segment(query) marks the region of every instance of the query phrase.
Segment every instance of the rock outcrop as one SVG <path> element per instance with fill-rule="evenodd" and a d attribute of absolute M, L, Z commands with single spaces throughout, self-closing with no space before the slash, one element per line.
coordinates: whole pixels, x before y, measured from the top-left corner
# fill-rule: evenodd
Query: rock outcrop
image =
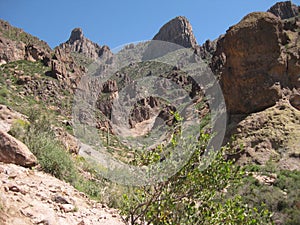
<path fill-rule="evenodd" d="M 57 48 L 55 49 L 55 53 L 51 61 L 51 74 L 48 74 L 51 76 L 59 80 L 61 84 L 63 84 L 71 90 L 75 90 L 75 89 L 81 78 L 84 74 L 86 70 L 83 66 L 81 66 L 76 63 L 71 55 L 71 49 L 67 47 L 63 47 L 65 48 Z"/>
<path fill-rule="evenodd" d="M 62 144 L 69 153 L 74 154 L 78 154 L 80 147 L 80 143 L 78 139 L 77 139 L 73 136 L 59 127 L 54 127 L 56 128 L 53 128 L 55 134 L 57 138 Z"/>
<path fill-rule="evenodd" d="M 25 44 L 23 43 L 16 43 L 16 42 L 6 38 L 1 35 L 3 34 L 0 34 L 0 64 L 4 64 L 9 62 L 21 59 L 24 59 L 25 53 Z"/>
<path fill-rule="evenodd" d="M 22 166 L 27 167 L 31 167 L 37 165 L 37 161 L 36 157 L 32 154 L 26 145 L 12 136 L 0 130 L 0 162 L 9 163 L 13 163 Z"/>
<path fill-rule="evenodd" d="M 282 96 L 284 89 L 300 88 L 300 73 L 299 48 L 294 46 L 299 46 L 298 39 L 298 32 L 288 31 L 284 30 L 283 23 L 279 18 L 270 13 L 260 13 L 252 13 L 246 16 L 237 24 L 231 27 L 221 39 L 217 42 L 217 49 L 212 59 L 211 67 L 214 72 L 220 76 L 220 83 L 222 88 L 228 111 L 231 114 L 248 113 L 260 111 L 274 105 Z"/>
<path fill-rule="evenodd" d="M 182 16 L 178 16 L 170 21 L 164 25 L 154 37 L 153 40 L 157 40 L 171 42 L 187 48 L 192 48 L 196 47 L 197 43 L 193 33 L 191 24 L 190 23 L 186 18 Z"/>
<path fill-rule="evenodd" d="M 209 40 L 205 41 L 206 42 L 202 45 L 201 46 L 199 45 L 196 46 L 195 49 L 194 53 L 199 56 L 204 60 L 210 60 L 211 58 L 214 54 L 217 48 L 217 43 L 219 39 L 217 39 L 213 41 Z"/>
<path fill-rule="evenodd" d="M 69 47 L 72 52 L 80 53 L 84 56 L 90 59 L 95 60 L 102 58 L 110 59 L 112 55 L 112 54 L 108 46 L 101 46 L 96 43 L 95 43 L 88 39 L 84 36 L 81 28 L 76 28 L 72 30 L 69 40 L 65 43 L 61 44 L 60 47 L 63 48 Z"/>
<path fill-rule="evenodd" d="M 294 17 L 299 15 L 299 6 L 294 5 L 291 1 L 287 1 L 283 2 L 279 2 L 277 3 L 268 10 L 268 12 L 272 13 L 276 16 L 282 19 L 286 19 Z"/>
<path fill-rule="evenodd" d="M 25 32 L 21 29 L 13 27 L 7 21 L 0 20 L 0 64 L 8 63 L 9 62 L 19 60 L 26 60 L 35 61 L 42 60 L 47 67 L 50 61 L 51 55 L 51 49 L 46 42 L 42 41 L 35 37 Z"/>
<path fill-rule="evenodd" d="M 102 47 L 86 38 L 83 34 L 81 28 L 75 28 L 71 33 L 70 37 L 68 41 L 59 45 L 55 50 L 51 62 L 51 72 L 50 76 L 56 78 L 63 84 L 70 89 L 71 92 L 75 90 L 79 82 L 82 77 L 87 71 L 86 67 L 95 60 L 100 59 L 107 63 L 111 63 L 112 57 L 112 53 L 107 45 Z"/>

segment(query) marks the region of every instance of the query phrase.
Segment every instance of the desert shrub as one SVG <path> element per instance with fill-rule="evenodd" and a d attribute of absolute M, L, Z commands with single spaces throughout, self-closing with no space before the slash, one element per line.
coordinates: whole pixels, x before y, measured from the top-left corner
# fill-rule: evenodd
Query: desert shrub
<path fill-rule="evenodd" d="M 256 179 L 250 173 L 243 178 L 243 183 L 234 193 L 238 192 L 243 197 L 242 201 L 252 207 L 256 207 L 259 209 L 263 209 L 259 206 L 263 204 L 265 208 L 272 212 L 272 219 L 278 222 L 283 225 L 290 224 L 298 224 L 299 219 L 300 197 L 300 171 L 292 171 L 284 170 L 280 171 L 279 169 L 275 170 L 273 164 L 270 168 L 269 163 L 268 165 L 262 166 L 254 165 L 256 166 L 246 166 L 244 169 L 248 171 L 253 171 L 253 167 L 255 171 L 260 173 L 263 175 L 268 175 L 276 171 L 277 176 L 276 180 L 273 185 L 268 185 L 261 183 Z"/>
<path fill-rule="evenodd" d="M 1 88 L 0 92 L 0 96 L 3 97 L 7 97 L 8 95 L 8 91 L 6 87 L 2 87 L 4 88 Z"/>
<path fill-rule="evenodd" d="M 91 180 L 85 179 L 81 177 L 75 182 L 74 187 L 78 190 L 85 193 L 90 197 L 93 199 L 98 199 L 98 200 L 102 198 L 102 196 L 103 196 L 100 188 L 101 184 L 95 180 Z"/>
<path fill-rule="evenodd" d="M 205 146 L 202 139 L 199 144 L 194 146 L 195 150 L 193 155 L 188 163 L 176 174 L 168 180 L 160 183 L 142 187 L 128 187 L 127 192 L 123 193 L 122 200 L 121 211 L 124 216 L 124 220 L 129 224 L 271 224 L 269 211 L 263 208 L 250 207 L 242 201 L 242 197 L 237 194 L 228 196 L 226 193 L 228 189 L 234 189 L 240 184 L 243 174 L 239 167 L 234 166 L 231 161 L 226 161 L 223 156 L 224 150 L 220 151 L 209 167 L 204 170 L 199 170 L 197 166 L 200 158 Z M 151 162 L 153 162 L 153 156 L 148 152 L 146 157 L 149 157 Z M 148 161 L 142 155 L 143 162 Z M 156 161 L 160 159 L 155 155 Z M 206 135 L 204 139 L 207 140 Z"/>
<path fill-rule="evenodd" d="M 73 162 L 69 155 L 57 140 L 55 140 L 53 136 L 46 133 L 40 133 L 38 134 L 34 134 L 33 133 L 34 137 L 31 136 L 26 143 L 30 149 L 37 158 L 44 171 L 53 175 L 58 178 L 66 181 L 72 183 L 76 180 L 77 172 Z"/>
<path fill-rule="evenodd" d="M 13 136 L 23 140 L 27 134 L 27 131 L 29 127 L 30 123 L 27 121 L 20 118 L 13 120 L 12 126 L 9 132 L 9 134 Z"/>
<path fill-rule="evenodd" d="M 9 95 L 9 91 L 6 86 L 1 86 L 0 84 L 0 104 L 7 104 L 7 98 Z"/>
<path fill-rule="evenodd" d="M 31 151 L 37 158 L 39 163 L 45 172 L 49 173 L 58 178 L 66 181 L 72 183 L 76 180 L 77 176 L 77 171 L 75 166 L 69 154 L 65 150 L 61 143 L 56 139 L 54 134 L 47 119 L 46 115 L 41 115 L 39 111 L 32 111 L 28 119 L 30 123 L 19 120 L 16 120 L 12 127 L 10 133 L 15 136 L 26 144 Z"/>

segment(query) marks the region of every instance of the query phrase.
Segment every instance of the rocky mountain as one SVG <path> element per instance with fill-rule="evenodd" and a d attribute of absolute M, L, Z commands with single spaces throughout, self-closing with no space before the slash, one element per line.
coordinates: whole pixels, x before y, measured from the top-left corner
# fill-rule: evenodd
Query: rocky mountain
<path fill-rule="evenodd" d="M 95 43 L 91 41 L 84 36 L 81 28 L 76 28 L 72 30 L 69 40 L 59 46 L 61 48 L 69 48 L 73 52 L 79 53 L 84 56 L 90 59 L 95 60 L 99 58 L 100 57 L 104 57 L 109 58 L 112 54 L 108 46 L 102 46 L 102 47 Z"/>
<path fill-rule="evenodd" d="M 81 143 L 73 136 L 71 111 L 74 91 L 78 88 L 78 84 L 87 71 L 88 65 L 98 59 L 102 59 L 108 64 L 113 63 L 113 54 L 107 45 L 100 46 L 85 37 L 81 28 L 75 28 L 67 41 L 52 49 L 44 42 L 18 28 L 14 28 L 7 22 L 0 20 L 0 116 L 0 161 L 7 164 L 0 164 L 1 189 L 0 208 L 0 224 L 31 224 L 35 223 L 52 224 L 62 223 L 71 224 L 121 224 L 120 217 L 115 211 L 90 200 L 83 194 L 67 184 L 39 171 L 33 171 L 26 167 L 40 168 L 42 163 L 41 156 L 31 153 L 34 146 L 30 140 L 41 133 L 38 127 L 42 128 L 46 124 L 40 125 L 41 118 L 34 120 L 34 112 L 48 118 L 49 130 L 43 131 L 42 135 L 53 134 L 44 142 L 67 152 L 78 167 L 80 182 L 88 185 L 85 191 L 93 194 L 98 193 L 94 185 L 100 178 L 94 174 L 94 169 L 88 167 L 78 155 Z M 217 39 L 198 45 L 190 23 L 185 17 L 179 16 L 164 24 L 153 39 L 174 43 L 193 50 L 211 69 L 217 78 L 223 92 L 228 114 L 227 130 L 224 144 L 228 143 L 230 149 L 226 154 L 227 159 L 234 159 L 236 163 L 256 171 L 257 175 L 261 170 L 268 175 L 272 171 L 272 187 L 264 188 L 271 183 L 256 186 L 273 196 L 277 184 L 281 190 L 276 189 L 276 202 L 265 202 L 275 214 L 274 219 L 278 225 L 291 218 L 293 213 L 300 209 L 300 200 L 293 191 L 287 192 L 282 186 L 282 175 L 273 175 L 285 170 L 296 174 L 300 169 L 300 80 L 300 8 L 289 1 L 277 3 L 266 12 L 255 12 L 247 15 Z M 99 138 L 103 138 L 114 156 L 128 158 L 134 154 L 114 137 L 111 119 L 113 102 L 126 85 L 132 85 L 132 93 L 137 93 L 134 80 L 156 74 L 175 83 L 185 90 L 195 103 L 200 120 L 209 113 L 209 106 L 195 81 L 176 66 L 158 65 L 154 63 L 132 63 L 113 74 L 110 79 L 94 89 L 100 93 L 95 104 L 98 111 L 94 123 L 99 131 Z M 170 128 L 176 121 L 174 114 L 176 107 L 168 104 L 158 97 L 149 96 L 138 100 L 132 107 L 128 123 L 135 136 L 147 135 L 148 130 L 156 126 L 160 118 Z M 29 124 L 37 123 L 35 134 Z M 292 174 L 286 181 L 294 179 L 296 175 Z M 128 45 L 128 49 L 134 49 L 135 45 Z M 164 83 L 156 84 L 163 89 Z M 58 168 L 62 161 L 54 166 Z M 111 188 L 104 187 L 104 192 Z M 53 144 L 49 139 L 57 141 Z M 82 114 L 83 119 L 88 115 Z"/>
<path fill-rule="evenodd" d="M 51 54 L 51 49 L 46 42 L 42 41 L 35 37 L 25 32 L 21 29 L 13 27 L 6 21 L 0 20 L 0 64 L 4 64 L 12 61 L 19 60 L 28 60 L 33 61 L 42 60 L 45 65 L 48 65 L 51 57 L 50 52 Z"/>

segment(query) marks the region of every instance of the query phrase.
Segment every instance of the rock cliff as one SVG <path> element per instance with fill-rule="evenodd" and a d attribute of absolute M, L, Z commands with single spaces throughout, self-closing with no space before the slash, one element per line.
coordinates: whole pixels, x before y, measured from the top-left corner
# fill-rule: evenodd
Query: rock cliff
<path fill-rule="evenodd" d="M 291 30 L 285 30 L 284 25 L 282 20 L 270 13 L 251 13 L 243 18 L 239 23 L 231 27 L 221 39 L 217 42 L 217 49 L 212 59 L 211 66 L 214 72 L 220 76 L 220 82 L 225 99 L 228 111 L 231 114 L 248 113 L 260 111 L 272 106 L 284 95 L 283 89 L 299 89 L 300 85 L 299 78 L 300 71 L 299 62 L 299 51 L 298 32 Z M 296 22 L 295 27 L 300 25 Z"/>

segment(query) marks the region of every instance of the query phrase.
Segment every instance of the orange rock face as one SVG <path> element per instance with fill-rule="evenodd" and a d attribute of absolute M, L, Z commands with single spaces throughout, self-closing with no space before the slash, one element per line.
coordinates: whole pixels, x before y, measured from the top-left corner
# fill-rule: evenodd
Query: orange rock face
<path fill-rule="evenodd" d="M 282 96 L 282 90 L 286 88 L 291 89 L 300 87 L 299 82 L 300 67 L 299 66 L 299 52 L 289 50 L 288 46 L 293 40 L 288 36 L 293 31 L 288 31 L 284 30 L 283 21 L 279 18 L 270 13 L 251 13 L 245 17 L 237 24 L 228 29 L 224 37 L 219 40 L 216 52 L 211 63 L 213 70 L 220 75 L 220 82 L 224 95 L 229 114 L 248 113 L 259 111 L 274 105 Z"/>

